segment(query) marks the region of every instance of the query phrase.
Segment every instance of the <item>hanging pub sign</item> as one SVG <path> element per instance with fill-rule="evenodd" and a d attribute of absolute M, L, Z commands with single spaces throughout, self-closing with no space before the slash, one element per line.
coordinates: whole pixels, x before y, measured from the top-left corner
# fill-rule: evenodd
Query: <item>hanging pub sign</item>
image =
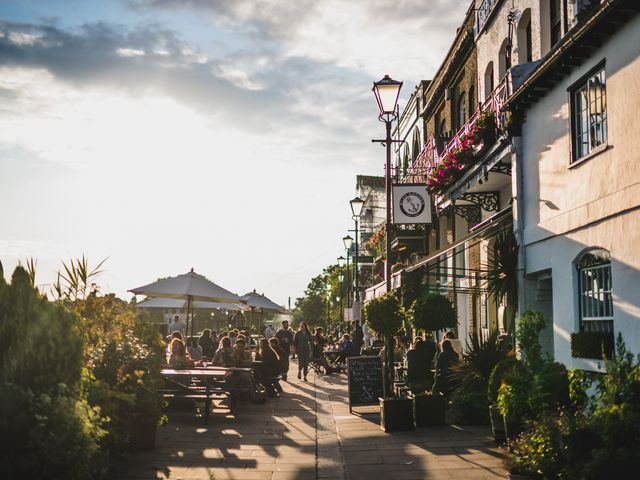
<path fill-rule="evenodd" d="M 393 186 L 392 200 L 393 198 L 393 224 L 424 224 L 431 223 L 431 198 L 427 190 L 426 184 L 397 184 Z"/>

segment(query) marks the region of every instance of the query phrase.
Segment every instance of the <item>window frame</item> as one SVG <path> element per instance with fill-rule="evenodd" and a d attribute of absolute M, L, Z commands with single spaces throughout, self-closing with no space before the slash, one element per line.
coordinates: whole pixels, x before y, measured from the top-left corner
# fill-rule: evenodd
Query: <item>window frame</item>
<path fill-rule="evenodd" d="M 570 135 L 571 139 L 570 146 L 570 166 L 577 164 L 607 148 L 609 137 L 607 103 L 607 81 L 606 60 L 602 60 L 576 81 L 569 86 L 567 90 L 569 99 L 569 111 Z M 578 147 L 578 136 L 579 134 L 578 123 L 580 116 L 577 108 L 577 96 L 578 92 L 588 87 L 588 83 L 591 79 L 601 74 L 604 79 L 604 108 L 601 123 L 604 127 L 603 132 L 603 142 L 593 147 L 591 145 L 591 124 L 588 120 L 586 129 L 588 151 L 584 151 Z M 590 103 L 587 99 L 587 117 L 590 117 Z"/>
<path fill-rule="evenodd" d="M 575 261 L 576 283 L 576 294 L 578 319 L 577 332 L 613 332 L 614 313 L 613 292 L 614 294 L 611 254 L 608 250 L 601 248 L 589 248 L 578 256 Z M 598 251 L 606 252 L 608 259 L 590 265 L 582 266 L 580 264 L 586 256 Z"/>

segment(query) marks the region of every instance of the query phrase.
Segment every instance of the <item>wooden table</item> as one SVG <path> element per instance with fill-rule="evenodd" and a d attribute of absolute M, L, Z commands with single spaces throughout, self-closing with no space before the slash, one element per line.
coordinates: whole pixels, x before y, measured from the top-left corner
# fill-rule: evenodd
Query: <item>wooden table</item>
<path fill-rule="evenodd" d="M 224 394 L 231 399 L 231 411 L 235 412 L 235 398 L 234 394 L 239 390 L 231 385 L 229 381 L 236 373 L 244 372 L 250 375 L 252 368 L 234 367 L 199 367 L 201 368 L 181 369 L 166 368 L 161 370 L 161 373 L 167 381 L 171 384 L 173 388 L 167 388 L 163 390 L 164 396 L 183 398 L 204 399 L 205 403 L 204 420 L 205 425 L 208 424 L 209 414 L 212 398 L 217 394 Z"/>

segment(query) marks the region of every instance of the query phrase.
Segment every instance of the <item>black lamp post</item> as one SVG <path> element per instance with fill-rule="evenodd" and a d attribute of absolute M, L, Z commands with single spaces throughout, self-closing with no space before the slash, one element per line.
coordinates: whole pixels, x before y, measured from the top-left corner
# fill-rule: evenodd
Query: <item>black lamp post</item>
<path fill-rule="evenodd" d="M 350 205 L 352 212 L 353 219 L 355 223 L 355 248 L 354 267 L 355 271 L 354 276 L 354 298 L 356 302 L 360 303 L 359 292 L 359 270 L 358 266 L 359 246 L 359 234 L 358 225 L 364 202 L 360 197 L 356 197 L 350 201 Z"/>
<path fill-rule="evenodd" d="M 353 246 L 353 239 L 350 235 L 346 235 L 348 236 L 343 237 L 343 243 L 347 253 L 346 267 L 347 273 L 347 307 L 350 307 L 352 305 L 350 301 L 351 296 L 350 293 L 350 285 L 351 281 L 350 277 L 349 260 L 352 244 Z"/>
<path fill-rule="evenodd" d="M 344 276 L 341 272 L 338 276 L 338 277 L 340 284 L 340 322 L 342 323 L 344 319 L 343 318 L 343 284 Z"/>
<path fill-rule="evenodd" d="M 373 91 L 380 111 L 378 120 L 385 123 L 386 137 L 381 142 L 385 144 L 386 150 L 385 179 L 386 191 L 386 255 L 385 272 L 386 292 L 391 292 L 391 204 L 391 145 L 393 141 L 391 135 L 391 125 L 398 117 L 396 109 L 399 95 L 403 82 L 397 81 L 392 79 L 386 74 L 380 81 L 374 82 L 372 90 Z M 390 395 L 392 382 L 393 350 L 393 341 L 392 336 L 387 335 L 385 339 L 385 347 L 386 357 L 385 361 L 386 367 L 385 373 L 386 377 L 386 393 Z"/>

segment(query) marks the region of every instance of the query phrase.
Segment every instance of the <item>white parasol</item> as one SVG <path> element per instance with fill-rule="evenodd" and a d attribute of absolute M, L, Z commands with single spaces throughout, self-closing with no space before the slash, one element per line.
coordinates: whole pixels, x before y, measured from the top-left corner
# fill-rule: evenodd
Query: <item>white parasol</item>
<path fill-rule="evenodd" d="M 193 301 L 213 302 L 234 305 L 239 305 L 245 303 L 237 295 L 227 290 L 212 282 L 205 277 L 194 272 L 193 267 L 190 272 L 177 276 L 159 280 L 150 284 L 128 290 L 137 295 L 145 295 L 149 297 L 158 297 L 166 299 L 171 299 L 186 300 L 187 314 L 187 319 L 186 332 L 188 332 L 188 326 L 189 318 L 193 305 Z M 193 324 L 192 322 L 191 333 L 193 337 Z"/>

